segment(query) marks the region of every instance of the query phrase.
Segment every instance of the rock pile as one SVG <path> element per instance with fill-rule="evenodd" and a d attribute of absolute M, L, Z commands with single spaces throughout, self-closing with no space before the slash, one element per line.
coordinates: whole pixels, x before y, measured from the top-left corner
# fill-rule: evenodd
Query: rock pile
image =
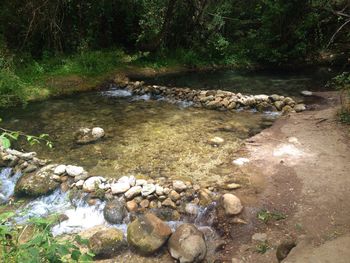
<path fill-rule="evenodd" d="M 192 102 L 195 107 L 202 107 L 207 109 L 220 110 L 251 109 L 255 109 L 261 112 L 268 111 L 281 111 L 284 113 L 295 111 L 299 112 L 305 110 L 305 104 L 298 104 L 291 98 L 274 94 L 269 96 L 267 95 L 244 95 L 240 93 L 235 93 L 227 91 L 217 90 L 197 90 L 186 88 L 169 87 L 153 85 L 144 85 L 144 83 L 139 81 L 133 82 L 129 81 L 127 84 L 123 83 L 116 83 L 117 86 L 128 90 L 135 95 L 141 95 L 150 94 L 148 95 L 163 97 L 171 100 Z"/>

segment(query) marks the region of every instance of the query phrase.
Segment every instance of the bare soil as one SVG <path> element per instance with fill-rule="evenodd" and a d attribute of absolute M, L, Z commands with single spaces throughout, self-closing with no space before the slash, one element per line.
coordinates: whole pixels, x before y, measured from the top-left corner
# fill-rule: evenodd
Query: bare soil
<path fill-rule="evenodd" d="M 249 225 L 241 226 L 234 224 L 226 224 L 224 232 L 228 235 L 227 244 L 220 253 L 216 262 L 240 262 L 269 263 L 278 262 L 276 255 L 276 248 L 282 242 L 288 240 L 295 240 L 297 245 L 283 262 L 320 262 L 350 262 L 349 255 L 343 251 L 348 251 L 350 240 L 348 236 L 350 232 L 350 161 L 349 126 L 340 124 L 337 120 L 337 114 L 339 103 L 336 92 L 323 92 L 316 95 L 323 97 L 322 105 L 313 106 L 312 110 L 290 115 L 277 120 L 274 125 L 246 141 L 245 147 L 237 154 L 249 158 L 250 162 L 240 168 L 241 172 L 248 176 L 250 184 L 247 188 L 237 192 L 245 206 L 245 211 L 240 217 L 247 221 Z M 271 220 L 267 223 L 259 222 L 256 218 L 256 213 L 263 208 L 268 210 L 285 214 L 287 218 L 283 220 Z M 266 253 L 257 253 L 257 247 L 262 244 L 252 240 L 251 236 L 255 233 L 267 233 Z"/>

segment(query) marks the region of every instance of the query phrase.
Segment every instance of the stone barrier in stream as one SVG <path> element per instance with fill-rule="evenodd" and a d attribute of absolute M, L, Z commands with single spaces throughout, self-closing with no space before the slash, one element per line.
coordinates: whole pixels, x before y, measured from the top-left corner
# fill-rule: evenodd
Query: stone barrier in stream
<path fill-rule="evenodd" d="M 193 107 L 202 107 L 207 109 L 218 110 L 254 109 L 260 112 L 281 112 L 285 114 L 292 112 L 300 112 L 306 109 L 305 105 L 301 103 L 298 103 L 290 97 L 281 96 L 276 94 L 270 95 L 244 95 L 240 93 L 234 93 L 229 91 L 217 90 L 202 90 L 186 88 L 169 87 L 154 85 L 146 85 L 141 81 L 120 81 L 116 80 L 115 85 L 119 88 L 125 89 L 136 95 L 146 95 L 157 96 L 176 101 L 184 101 L 193 103 Z"/>

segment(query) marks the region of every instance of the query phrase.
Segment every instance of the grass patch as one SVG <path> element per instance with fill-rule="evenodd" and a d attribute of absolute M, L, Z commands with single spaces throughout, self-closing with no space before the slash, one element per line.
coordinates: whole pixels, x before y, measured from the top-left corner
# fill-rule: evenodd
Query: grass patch
<path fill-rule="evenodd" d="M 267 249 L 271 249 L 270 248 L 269 244 L 265 241 L 266 242 L 260 242 L 260 243 L 256 245 L 255 250 L 257 253 L 264 254 L 269 250 Z"/>
<path fill-rule="evenodd" d="M 265 209 L 261 209 L 257 214 L 257 218 L 262 221 L 262 222 L 267 223 L 271 220 L 279 221 L 280 220 L 286 219 L 287 217 L 286 215 L 282 213 L 277 211 L 271 212 Z"/>

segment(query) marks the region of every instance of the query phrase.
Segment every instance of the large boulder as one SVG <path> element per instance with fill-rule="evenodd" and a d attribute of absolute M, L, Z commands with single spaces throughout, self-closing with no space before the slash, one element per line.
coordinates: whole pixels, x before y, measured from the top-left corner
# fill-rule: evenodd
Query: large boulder
<path fill-rule="evenodd" d="M 106 228 L 98 231 L 89 238 L 89 247 L 94 254 L 99 257 L 109 257 L 114 255 L 126 246 L 126 242 L 123 239 L 123 232 L 120 230 L 113 228 Z"/>
<path fill-rule="evenodd" d="M 124 218 L 126 217 L 127 213 L 124 202 L 121 201 L 117 199 L 113 199 L 115 200 L 108 201 L 105 206 L 103 212 L 105 220 L 112 224 L 120 224 L 122 223 Z"/>
<path fill-rule="evenodd" d="M 204 259 L 206 255 L 207 249 L 203 233 L 196 228 L 193 224 L 183 224 L 178 227 L 174 233 L 170 238 L 168 244 L 168 248 L 169 252 L 173 258 L 177 259 L 180 263 L 195 262 L 200 262 Z"/>
<path fill-rule="evenodd" d="M 149 255 L 155 252 L 162 247 L 162 246 L 168 239 L 172 232 L 169 226 L 160 219 L 151 213 L 148 213 L 141 216 L 128 225 L 127 232 L 127 237 L 128 243 L 136 249 L 140 253 L 145 255 Z"/>
<path fill-rule="evenodd" d="M 54 190 L 59 186 L 59 182 L 55 181 L 54 178 L 55 174 L 54 173 L 54 169 L 57 165 L 48 165 L 43 167 L 35 173 L 28 173 L 21 176 L 16 185 L 15 190 L 15 195 L 20 196 L 25 195 L 23 196 L 28 196 L 35 197 L 51 193 Z"/>
<path fill-rule="evenodd" d="M 95 142 L 105 136 L 105 133 L 103 129 L 99 127 L 94 127 L 93 129 L 87 128 L 80 128 L 74 135 L 76 144 L 86 144 L 90 143 Z"/>

